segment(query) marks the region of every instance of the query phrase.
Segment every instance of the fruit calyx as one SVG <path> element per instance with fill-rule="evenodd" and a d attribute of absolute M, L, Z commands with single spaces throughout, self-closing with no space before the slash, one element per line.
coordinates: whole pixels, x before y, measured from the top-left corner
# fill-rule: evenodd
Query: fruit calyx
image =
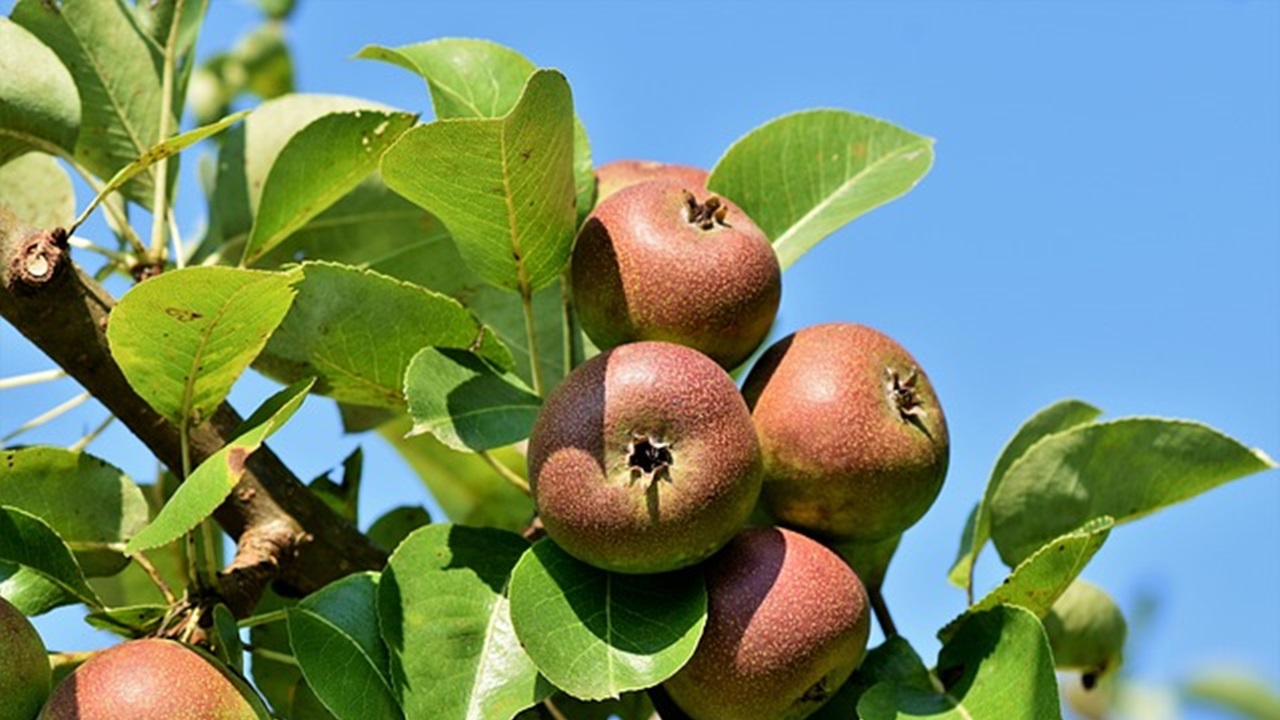
<path fill-rule="evenodd" d="M 913 367 L 904 379 L 895 368 L 886 368 L 886 389 L 891 403 L 898 411 L 904 421 L 923 418 L 927 414 L 916 391 L 916 384 L 919 376 L 917 368 Z"/>
<path fill-rule="evenodd" d="M 669 479 L 669 468 L 674 463 L 670 442 L 665 442 L 646 433 L 633 433 L 631 442 L 627 445 L 627 460 L 633 479 L 644 478 L 651 484 L 659 479 Z"/>
<path fill-rule="evenodd" d="M 691 191 L 685 190 L 683 194 L 688 222 L 702 230 L 707 231 L 714 229 L 718 225 L 728 227 L 726 219 L 728 208 L 718 196 L 712 195 L 705 201 L 700 203 Z"/>

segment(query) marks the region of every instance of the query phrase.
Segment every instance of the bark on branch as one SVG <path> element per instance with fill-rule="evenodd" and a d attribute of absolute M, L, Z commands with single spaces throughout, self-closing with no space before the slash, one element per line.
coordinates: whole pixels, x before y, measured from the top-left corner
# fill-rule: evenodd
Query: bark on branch
<path fill-rule="evenodd" d="M 174 474 L 181 475 L 181 453 L 178 428 L 164 419 L 133 391 L 110 354 L 105 333 L 113 298 L 70 260 L 64 233 L 53 231 L 22 232 L 0 225 L 0 314 L 119 418 Z M 238 543 L 237 556 L 220 575 L 220 591 L 238 617 L 249 613 L 268 583 L 277 579 L 289 590 L 305 594 L 353 571 L 382 568 L 386 555 L 309 491 L 267 447 L 252 455 L 243 478 L 213 516 Z M 191 431 L 190 451 L 193 464 L 198 464 L 224 446 L 242 419 L 228 403 L 223 403 L 209 421 Z"/>

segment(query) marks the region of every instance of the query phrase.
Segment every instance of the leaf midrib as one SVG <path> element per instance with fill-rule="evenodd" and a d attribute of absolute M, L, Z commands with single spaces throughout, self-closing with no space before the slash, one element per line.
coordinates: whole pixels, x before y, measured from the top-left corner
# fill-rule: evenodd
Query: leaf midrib
<path fill-rule="evenodd" d="M 227 310 L 240 295 L 250 289 L 260 284 L 257 280 L 239 288 L 227 297 L 226 301 L 220 306 L 202 334 L 191 363 L 187 380 L 184 384 L 181 421 L 185 424 L 191 421 L 192 406 L 195 386 L 197 381 L 197 371 L 212 334 L 225 316 Z M 200 418 L 202 422 L 208 418 Z"/>
<path fill-rule="evenodd" d="M 845 180 L 839 187 L 798 219 L 772 243 L 776 250 L 785 247 L 799 231 L 827 209 L 840 197 L 859 181 L 877 170 L 881 165 L 910 151 L 930 147 L 931 141 L 927 139 L 921 139 L 909 144 L 901 146 L 894 151 L 886 154 L 864 167 L 862 171 Z"/>

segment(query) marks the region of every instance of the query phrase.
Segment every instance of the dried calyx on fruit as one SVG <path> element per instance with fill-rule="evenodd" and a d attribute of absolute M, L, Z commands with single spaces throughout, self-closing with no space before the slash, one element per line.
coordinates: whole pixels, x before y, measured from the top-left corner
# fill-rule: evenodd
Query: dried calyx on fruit
<path fill-rule="evenodd" d="M 688 348 L 668 343 L 644 342 L 625 345 L 598 356 L 578 367 L 547 399 L 535 423 L 529 443 L 529 473 L 532 495 L 547 534 L 567 552 L 599 568 L 630 573 L 662 572 L 694 564 L 715 552 L 744 524 L 759 494 L 761 463 L 758 444 L 747 408 L 731 378 L 710 359 Z"/>
<path fill-rule="evenodd" d="M 661 340 L 693 347 L 728 369 L 738 366 L 760 345 L 771 327 L 781 299 L 781 269 L 767 237 L 743 211 L 728 200 L 678 182 L 652 181 L 625 187 L 599 204 L 580 230 L 572 257 L 571 273 L 574 302 L 585 331 L 603 349 L 641 340 Z"/>

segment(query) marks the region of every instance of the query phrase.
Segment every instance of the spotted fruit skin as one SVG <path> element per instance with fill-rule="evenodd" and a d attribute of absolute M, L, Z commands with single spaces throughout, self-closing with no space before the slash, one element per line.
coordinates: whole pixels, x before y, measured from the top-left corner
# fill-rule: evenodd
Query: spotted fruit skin
<path fill-rule="evenodd" d="M 766 467 L 761 505 L 781 523 L 831 539 L 876 542 L 895 536 L 916 523 L 931 506 L 941 489 L 949 460 L 949 440 L 945 418 L 931 382 L 909 353 L 891 338 L 867 326 L 848 323 L 830 323 L 805 328 L 771 346 L 753 368 L 742 390 L 752 411 Z M 913 406 L 903 408 L 893 390 L 908 383 Z"/>
<path fill-rule="evenodd" d="M 710 172 L 699 168 L 685 165 L 644 160 L 624 159 L 610 162 L 597 168 L 597 203 L 625 187 L 643 182 L 655 180 L 668 180 L 678 182 L 690 189 L 705 189 Z"/>
<path fill-rule="evenodd" d="M 864 657 L 870 626 L 867 597 L 862 582 L 843 560 L 816 541 L 793 531 L 776 528 L 756 528 L 743 531 L 705 565 L 709 612 L 704 633 L 691 660 L 663 685 L 671 697 L 693 720 L 797 720 L 813 713 L 842 686 Z"/>
<path fill-rule="evenodd" d="M 684 192 L 691 191 L 698 202 L 706 202 L 712 197 L 707 191 L 668 181 L 651 181 L 623 188 L 598 205 L 583 226 L 576 241 L 571 266 L 572 293 L 584 331 L 603 349 L 641 340 L 661 340 L 693 347 L 730 370 L 743 362 L 762 343 L 775 318 L 781 297 L 781 269 L 768 238 L 742 210 L 727 200 L 719 199 L 726 209 L 722 223 L 712 223 L 709 228 L 691 222 Z"/>
<path fill-rule="evenodd" d="M 51 668 L 43 642 L 33 626 L 23 613 L 4 599 L 0 597 L 0 720 L 30 720 L 35 717 L 51 691 Z"/>
<path fill-rule="evenodd" d="M 761 472 L 759 447 L 747 408 L 731 378 L 714 362 L 694 350 L 670 343 L 643 342 L 624 345 L 589 360 L 573 371 L 548 398 L 533 427 L 529 443 L 530 484 L 534 502 L 548 535 L 568 553 L 594 566 L 623 573 L 654 573 L 696 564 L 723 546 L 744 524 L 759 496 Z M 639 436 L 666 446 L 670 465 L 649 475 L 633 468 L 631 458 Z"/>
<path fill-rule="evenodd" d="M 43 720 L 263 720 L 267 715 L 261 703 L 250 699 L 248 686 L 231 676 L 230 671 L 214 665 L 212 660 L 177 642 L 159 639 L 142 639 L 125 642 L 100 652 L 81 665 L 55 689 L 39 718 Z"/>

